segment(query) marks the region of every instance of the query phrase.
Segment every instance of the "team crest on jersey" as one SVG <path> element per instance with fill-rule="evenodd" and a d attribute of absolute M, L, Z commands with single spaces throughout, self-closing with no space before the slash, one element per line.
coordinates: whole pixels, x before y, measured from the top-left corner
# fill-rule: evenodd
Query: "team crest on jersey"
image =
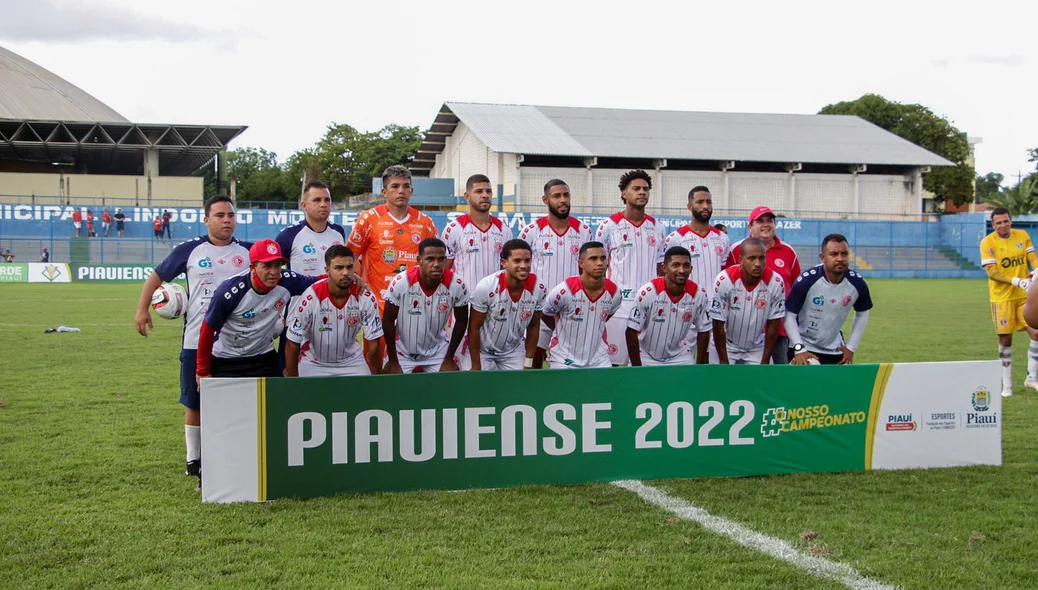
<path fill-rule="evenodd" d="M 442 314 L 447 312 L 449 308 L 449 306 L 446 301 L 441 301 L 437 306 L 437 311 Z"/>
<path fill-rule="evenodd" d="M 785 262 L 781 259 L 776 259 L 774 262 L 775 266 L 781 268 L 785 266 Z"/>
<path fill-rule="evenodd" d="M 656 238 L 655 236 L 650 234 L 647 238 L 647 242 L 650 247 L 655 247 L 657 242 Z"/>
<path fill-rule="evenodd" d="M 279 311 L 284 308 L 285 303 L 284 299 L 279 298 L 275 303 L 274 305 L 274 309 Z"/>
<path fill-rule="evenodd" d="M 522 322 L 526 322 L 528 320 L 532 317 L 532 311 L 528 309 L 523 309 L 520 314 L 520 319 Z"/>
<path fill-rule="evenodd" d="M 231 264 L 236 268 L 241 268 L 244 264 L 244 258 L 239 255 L 234 255 L 231 259 Z"/>
<path fill-rule="evenodd" d="M 416 244 L 420 244 L 421 240 L 421 237 L 417 234 L 412 234 L 412 241 Z"/>
<path fill-rule="evenodd" d="M 396 251 L 392 248 L 388 248 L 382 252 L 382 258 L 384 263 L 391 264 L 396 261 Z"/>
<path fill-rule="evenodd" d="M 351 312 L 348 317 L 346 321 L 348 327 L 352 328 L 357 326 L 360 322 L 359 313 Z"/>
<path fill-rule="evenodd" d="M 767 304 L 767 303 L 766 299 L 762 298 L 758 298 L 755 302 L 755 306 L 758 310 L 762 310 L 766 308 Z"/>
<path fill-rule="evenodd" d="M 606 322 L 609 318 L 609 314 L 607 309 L 603 309 L 600 314 L 600 319 L 602 322 Z"/>
<path fill-rule="evenodd" d="M 849 295 L 847 295 L 843 297 L 842 302 L 842 307 L 846 307 L 850 305 L 852 301 L 852 297 Z"/>
<path fill-rule="evenodd" d="M 685 310 L 683 313 L 682 318 L 682 322 L 687 322 L 691 320 L 692 318 L 692 314 L 691 310 Z"/>
<path fill-rule="evenodd" d="M 575 243 L 573 244 L 572 244 L 570 248 L 571 254 L 575 256 L 580 254 L 579 253 L 579 247 L 580 246 Z"/>
<path fill-rule="evenodd" d="M 278 252 L 278 247 L 273 243 L 269 243 L 271 244 L 268 244 L 266 249 L 269 254 L 277 254 Z"/>
<path fill-rule="evenodd" d="M 1016 248 L 1021 249 L 1023 249 L 1024 245 L 1022 242 L 1017 242 L 1016 244 Z"/>
<path fill-rule="evenodd" d="M 719 244 L 715 246 L 715 253 L 719 256 L 723 255 L 724 251 L 724 250 L 723 246 L 719 245 Z"/>
<path fill-rule="evenodd" d="M 495 253 L 500 254 L 503 248 L 503 244 L 499 241 L 495 241 L 494 247 Z"/>

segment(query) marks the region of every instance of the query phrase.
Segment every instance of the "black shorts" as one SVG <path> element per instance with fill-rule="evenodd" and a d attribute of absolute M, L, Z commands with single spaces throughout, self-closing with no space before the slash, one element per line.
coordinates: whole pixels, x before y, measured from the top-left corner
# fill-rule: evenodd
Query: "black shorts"
<path fill-rule="evenodd" d="M 816 356 L 822 365 L 835 365 L 840 363 L 843 359 L 843 354 L 827 354 L 809 351 Z M 792 348 L 789 348 L 787 354 L 787 359 L 791 362 L 795 356 Z"/>
<path fill-rule="evenodd" d="M 278 377 L 282 376 L 278 369 L 278 354 L 272 350 L 261 355 L 248 357 L 228 358 L 212 357 L 209 374 L 213 377 Z"/>

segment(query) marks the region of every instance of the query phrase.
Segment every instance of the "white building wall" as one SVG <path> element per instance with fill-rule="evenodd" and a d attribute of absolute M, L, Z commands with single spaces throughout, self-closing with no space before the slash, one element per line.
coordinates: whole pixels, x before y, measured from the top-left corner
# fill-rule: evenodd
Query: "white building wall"
<path fill-rule="evenodd" d="M 542 200 L 544 186 L 550 179 L 559 178 L 568 183 L 572 197 L 571 205 L 575 213 L 587 211 L 589 205 L 588 194 L 587 171 L 583 168 L 552 168 L 520 167 L 520 172 L 518 208 L 522 210 L 538 211 L 544 208 Z"/>
<path fill-rule="evenodd" d="M 788 211 L 791 207 L 789 174 L 773 173 L 739 172 L 731 171 L 729 175 L 729 190 L 727 208 L 730 214 L 748 214 L 754 208 L 761 205 L 766 205 L 776 211 Z M 718 201 L 715 196 L 715 208 Z"/>
<path fill-rule="evenodd" d="M 852 215 L 855 209 L 853 187 L 853 175 L 797 174 L 795 181 L 796 190 L 795 199 L 796 210 L 800 215 L 811 216 L 841 217 Z M 877 213 L 892 213 L 889 211 L 869 211 Z M 868 208 L 863 206 L 861 212 L 865 212 Z"/>

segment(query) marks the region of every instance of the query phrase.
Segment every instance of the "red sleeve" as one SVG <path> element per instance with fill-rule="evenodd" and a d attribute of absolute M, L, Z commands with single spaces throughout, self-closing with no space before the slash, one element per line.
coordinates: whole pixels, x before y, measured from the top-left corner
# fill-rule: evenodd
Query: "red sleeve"
<path fill-rule="evenodd" d="M 799 277 L 802 271 L 800 266 L 798 257 L 794 251 L 794 258 L 791 270 L 791 277 L 790 282 L 795 281 L 797 277 Z"/>
<path fill-rule="evenodd" d="M 728 268 L 732 266 L 736 266 L 740 263 L 735 259 L 735 251 L 733 248 L 729 253 L 727 258 L 722 268 Z"/>
<path fill-rule="evenodd" d="M 214 331 L 204 319 L 201 328 L 197 352 L 196 371 L 196 375 L 205 377 L 210 375 L 210 369 L 214 339 Z"/>

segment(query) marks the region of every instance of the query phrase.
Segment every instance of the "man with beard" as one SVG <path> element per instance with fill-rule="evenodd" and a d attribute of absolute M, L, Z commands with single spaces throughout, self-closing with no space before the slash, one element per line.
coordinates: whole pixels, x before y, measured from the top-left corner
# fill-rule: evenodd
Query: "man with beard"
<path fill-rule="evenodd" d="M 688 280 L 691 270 L 690 253 L 680 246 L 666 250 L 663 266 L 664 276 L 655 278 L 640 289 L 627 327 L 626 338 L 632 366 L 685 365 L 706 362 L 711 326 L 708 315 L 709 299 L 705 289 Z M 696 346 L 696 358 L 691 354 L 692 344 Z"/>
<path fill-rule="evenodd" d="M 315 277 L 324 273 L 324 256 L 329 246 L 345 244 L 346 234 L 343 226 L 328 222 L 331 211 L 331 201 L 330 190 L 326 184 L 317 180 L 306 183 L 300 205 L 305 215 L 300 222 L 282 230 L 275 239 L 288 261 L 287 269 L 297 273 Z"/>
<path fill-rule="evenodd" d="M 787 297 L 795 279 L 801 274 L 801 268 L 796 253 L 790 246 L 781 242 L 775 234 L 776 224 L 776 217 L 773 211 L 765 206 L 758 206 L 752 210 L 749 216 L 749 237 L 760 240 L 766 249 L 766 266 L 768 270 L 779 275 L 784 283 Z M 788 339 L 783 325 L 781 321 L 777 339 L 773 348 L 772 364 L 787 364 Z M 725 268 L 740 266 L 741 254 L 741 241 L 731 245 L 731 251 L 725 263 Z"/>
<path fill-rule="evenodd" d="M 545 185 L 542 200 L 548 210 L 548 214 L 524 227 L 518 237 L 530 244 L 532 255 L 532 271 L 538 278 L 539 282 L 551 288 L 561 283 L 569 277 L 578 275 L 578 254 L 582 245 L 595 239 L 589 226 L 570 215 L 571 195 L 569 186 L 562 179 L 551 179 Z M 537 347 L 532 363 L 533 368 L 541 368 L 552 338 L 552 330 L 542 322 L 540 326 Z"/>
<path fill-rule="evenodd" d="M 787 299 L 784 323 L 791 345 L 788 355 L 791 364 L 851 364 L 856 350 L 864 334 L 872 304 L 869 290 L 863 278 L 853 271 L 849 271 L 849 248 L 846 238 L 839 234 L 829 234 L 822 240 L 821 264 L 802 273 L 796 280 Z M 841 329 L 852 307 L 856 311 L 849 339 L 845 344 Z"/>
<path fill-rule="evenodd" d="M 720 364 L 767 364 L 772 357 L 778 335 L 778 328 L 784 317 L 786 291 L 782 276 L 766 267 L 764 246 L 761 240 L 751 237 L 740 241 L 740 265 L 729 267 L 719 274 L 715 283 L 710 315 L 713 322 L 714 340 Z"/>
<path fill-rule="evenodd" d="M 626 332 L 638 289 L 655 277 L 659 276 L 664 253 L 664 232 L 655 219 L 645 213 L 651 187 L 651 179 L 644 170 L 633 170 L 623 174 L 618 184 L 625 209 L 612 215 L 599 226 L 596 239 L 606 247 L 609 263 L 608 277 L 621 291 L 623 302 L 619 310 L 612 318 L 606 328 L 609 355 L 612 365 L 627 365 L 630 361 L 627 347 Z"/>
<path fill-rule="evenodd" d="M 712 226 L 710 222 L 713 212 L 711 192 L 704 186 L 696 186 L 689 191 L 687 208 L 692 214 L 691 220 L 688 224 L 669 234 L 664 243 L 665 250 L 678 245 L 685 248 L 691 253 L 692 269 L 690 280 L 699 285 L 711 285 L 723 268 L 730 249 L 730 241 L 728 235 Z M 710 363 L 717 363 L 718 359 L 715 346 L 711 343 L 709 357 Z"/>

